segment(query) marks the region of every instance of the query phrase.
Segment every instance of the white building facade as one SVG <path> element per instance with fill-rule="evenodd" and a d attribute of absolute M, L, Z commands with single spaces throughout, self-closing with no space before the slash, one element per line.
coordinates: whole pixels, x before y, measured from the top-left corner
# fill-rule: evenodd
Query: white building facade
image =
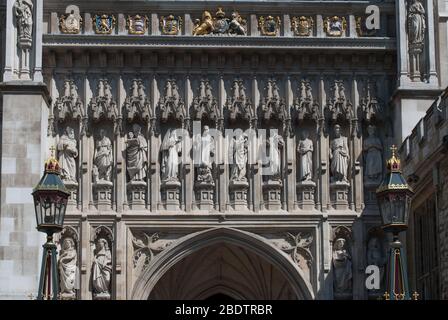
<path fill-rule="evenodd" d="M 381 222 L 375 196 L 392 144 L 400 145 L 448 83 L 447 41 L 448 0 L 350 1 L 79 1 L 5 0 L 0 8 L 2 65 L 1 118 L 0 298 L 24 299 L 37 292 L 42 237 L 36 230 L 31 192 L 42 174 L 43 164 L 53 145 L 63 170 L 62 179 L 71 193 L 63 232 L 58 236 L 61 299 L 205 299 L 218 295 L 241 299 L 373 299 L 384 293 L 384 288 L 368 290 L 365 286 L 365 266 L 379 265 L 383 283 L 388 241 L 379 227 Z"/>

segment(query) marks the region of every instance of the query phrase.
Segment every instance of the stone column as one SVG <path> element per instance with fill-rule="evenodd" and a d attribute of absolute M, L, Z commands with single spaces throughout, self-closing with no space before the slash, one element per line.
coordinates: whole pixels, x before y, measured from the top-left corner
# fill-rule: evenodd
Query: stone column
<path fill-rule="evenodd" d="M 184 197 L 182 197 L 185 205 L 185 212 L 191 212 L 194 200 L 193 196 L 194 194 L 194 166 L 192 162 L 192 158 L 189 154 L 191 148 L 183 148 L 188 145 L 183 144 L 182 157 L 183 161 L 182 164 L 184 168 L 185 175 L 184 190 L 182 190 Z M 193 98 L 193 93 L 191 85 L 190 75 L 187 75 L 185 81 L 185 107 L 187 111 L 187 114 L 190 114 L 189 111 Z M 188 139 L 189 146 L 191 146 L 191 138 L 189 134 Z"/>
<path fill-rule="evenodd" d="M 407 17 L 406 16 L 406 0 L 397 0 L 396 5 L 396 19 L 397 27 L 396 34 L 398 46 L 398 56 L 397 54 L 398 61 L 397 61 L 399 80 L 399 87 L 406 86 L 410 81 L 408 75 L 409 73 L 407 59 L 408 55 L 407 52 L 408 48 L 408 44 L 406 26 Z"/>
<path fill-rule="evenodd" d="M 221 212 L 227 210 L 228 188 L 228 180 L 229 174 L 227 170 L 228 169 L 227 160 L 227 154 L 224 154 L 224 149 L 223 145 L 216 145 L 216 155 L 219 162 L 216 165 L 218 172 L 217 174 L 219 178 L 218 181 L 217 190 L 216 194 L 218 194 L 218 210 Z M 218 93 L 218 105 L 224 115 L 224 107 L 226 99 L 226 94 L 224 80 L 223 76 L 221 75 L 219 80 Z M 220 134 L 224 135 L 224 131 Z M 223 138 L 221 142 L 224 142 L 224 138 Z"/>
<path fill-rule="evenodd" d="M 42 246 L 45 242 L 45 235 L 35 230 L 36 224 L 33 200 L 31 193 L 43 174 L 44 162 L 50 155 L 47 142 L 48 110 L 50 104 L 49 93 L 46 86 L 31 81 L 23 82 L 15 82 L 11 81 L 0 85 L 2 112 L 1 139 L 1 182 L 0 197 L 1 201 L 0 222 L 0 228 L 2 252 L 0 256 L 0 283 L 11 283 L 11 286 L 0 286 L 0 297 L 14 299 L 29 299 L 28 294 L 36 294 L 38 285 L 41 263 Z"/>

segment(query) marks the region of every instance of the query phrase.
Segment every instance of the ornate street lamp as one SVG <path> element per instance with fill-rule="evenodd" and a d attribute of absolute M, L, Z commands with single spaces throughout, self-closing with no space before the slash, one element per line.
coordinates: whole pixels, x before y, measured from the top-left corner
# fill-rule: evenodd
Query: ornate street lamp
<path fill-rule="evenodd" d="M 387 162 L 387 173 L 384 179 L 376 191 L 376 194 L 382 220 L 382 227 L 385 231 L 393 233 L 393 240 L 391 244 L 387 276 L 387 290 L 383 297 L 387 300 L 411 300 L 408 281 L 405 252 L 402 249 L 402 245 L 399 239 L 399 233 L 407 229 L 411 200 L 414 193 L 411 188 L 407 183 L 401 172 L 400 164 L 400 160 L 396 155 L 397 147 L 391 146 L 392 156 Z M 414 299 L 418 295 L 414 292 Z"/>
<path fill-rule="evenodd" d="M 56 246 L 53 240 L 53 233 L 60 232 L 63 228 L 63 223 L 67 205 L 68 198 L 70 194 L 60 178 L 60 169 L 58 161 L 54 158 L 54 148 L 53 146 L 51 156 L 45 163 L 45 167 L 44 174 L 32 193 L 34 202 L 37 225 L 37 230 L 47 234 L 47 241 L 43 246 L 42 266 L 39 284 L 38 300 L 58 300 L 59 286 L 57 270 L 57 255 Z"/>

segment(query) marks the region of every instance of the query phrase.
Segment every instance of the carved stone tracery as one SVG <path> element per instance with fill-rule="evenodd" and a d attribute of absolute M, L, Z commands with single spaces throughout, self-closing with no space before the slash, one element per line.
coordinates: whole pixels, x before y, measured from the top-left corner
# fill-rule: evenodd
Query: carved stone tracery
<path fill-rule="evenodd" d="M 90 115 L 93 122 L 97 122 L 103 119 L 107 120 L 112 122 L 114 126 L 114 130 L 115 134 L 119 134 L 121 131 L 121 114 L 117 104 L 113 97 L 112 88 L 108 80 L 106 79 L 99 79 L 97 87 L 97 95 L 91 99 L 89 106 L 90 111 Z"/>
<path fill-rule="evenodd" d="M 252 124 L 256 121 L 257 118 L 255 113 L 250 99 L 247 95 L 243 80 L 239 79 L 233 80 L 231 91 L 231 96 L 227 98 L 225 106 L 228 112 L 228 117 L 231 122 L 235 121 L 239 118 L 247 121 Z"/>

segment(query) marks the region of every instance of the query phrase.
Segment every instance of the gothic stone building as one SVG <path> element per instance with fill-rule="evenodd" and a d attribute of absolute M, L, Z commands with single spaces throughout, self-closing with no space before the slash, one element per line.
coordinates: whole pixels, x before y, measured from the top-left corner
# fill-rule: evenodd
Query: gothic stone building
<path fill-rule="evenodd" d="M 400 145 L 423 116 L 437 97 L 448 84 L 447 45 L 448 2 L 443 0 L 321 1 L 166 1 L 120 0 L 109 1 L 4 0 L 0 4 L 1 48 L 1 142 L 0 297 L 23 299 L 37 291 L 43 236 L 36 231 L 31 192 L 41 176 L 44 162 L 53 146 L 63 170 L 62 177 L 71 194 L 63 231 L 58 236 L 61 299 L 205 299 L 221 293 L 235 299 L 374 299 L 384 291 L 365 289 L 365 267 L 371 264 L 379 265 L 383 284 L 388 238 L 379 227 L 381 223 L 375 195 L 391 145 Z M 425 276 L 426 269 L 412 269 L 413 284 L 433 281 L 438 288 L 422 292 L 423 298 L 440 298 L 447 289 L 446 245 Z M 429 123 L 410 153 L 418 171 L 430 169 L 419 165 L 437 134 Z M 409 232 L 407 245 L 413 259 L 426 254 L 422 239 L 413 242 Z M 436 183 L 437 199 L 447 197 Z M 438 171 L 438 181 L 446 180 L 446 171 Z M 424 184 L 416 197 L 427 197 Z M 446 217 L 439 230 L 446 236 Z"/>

